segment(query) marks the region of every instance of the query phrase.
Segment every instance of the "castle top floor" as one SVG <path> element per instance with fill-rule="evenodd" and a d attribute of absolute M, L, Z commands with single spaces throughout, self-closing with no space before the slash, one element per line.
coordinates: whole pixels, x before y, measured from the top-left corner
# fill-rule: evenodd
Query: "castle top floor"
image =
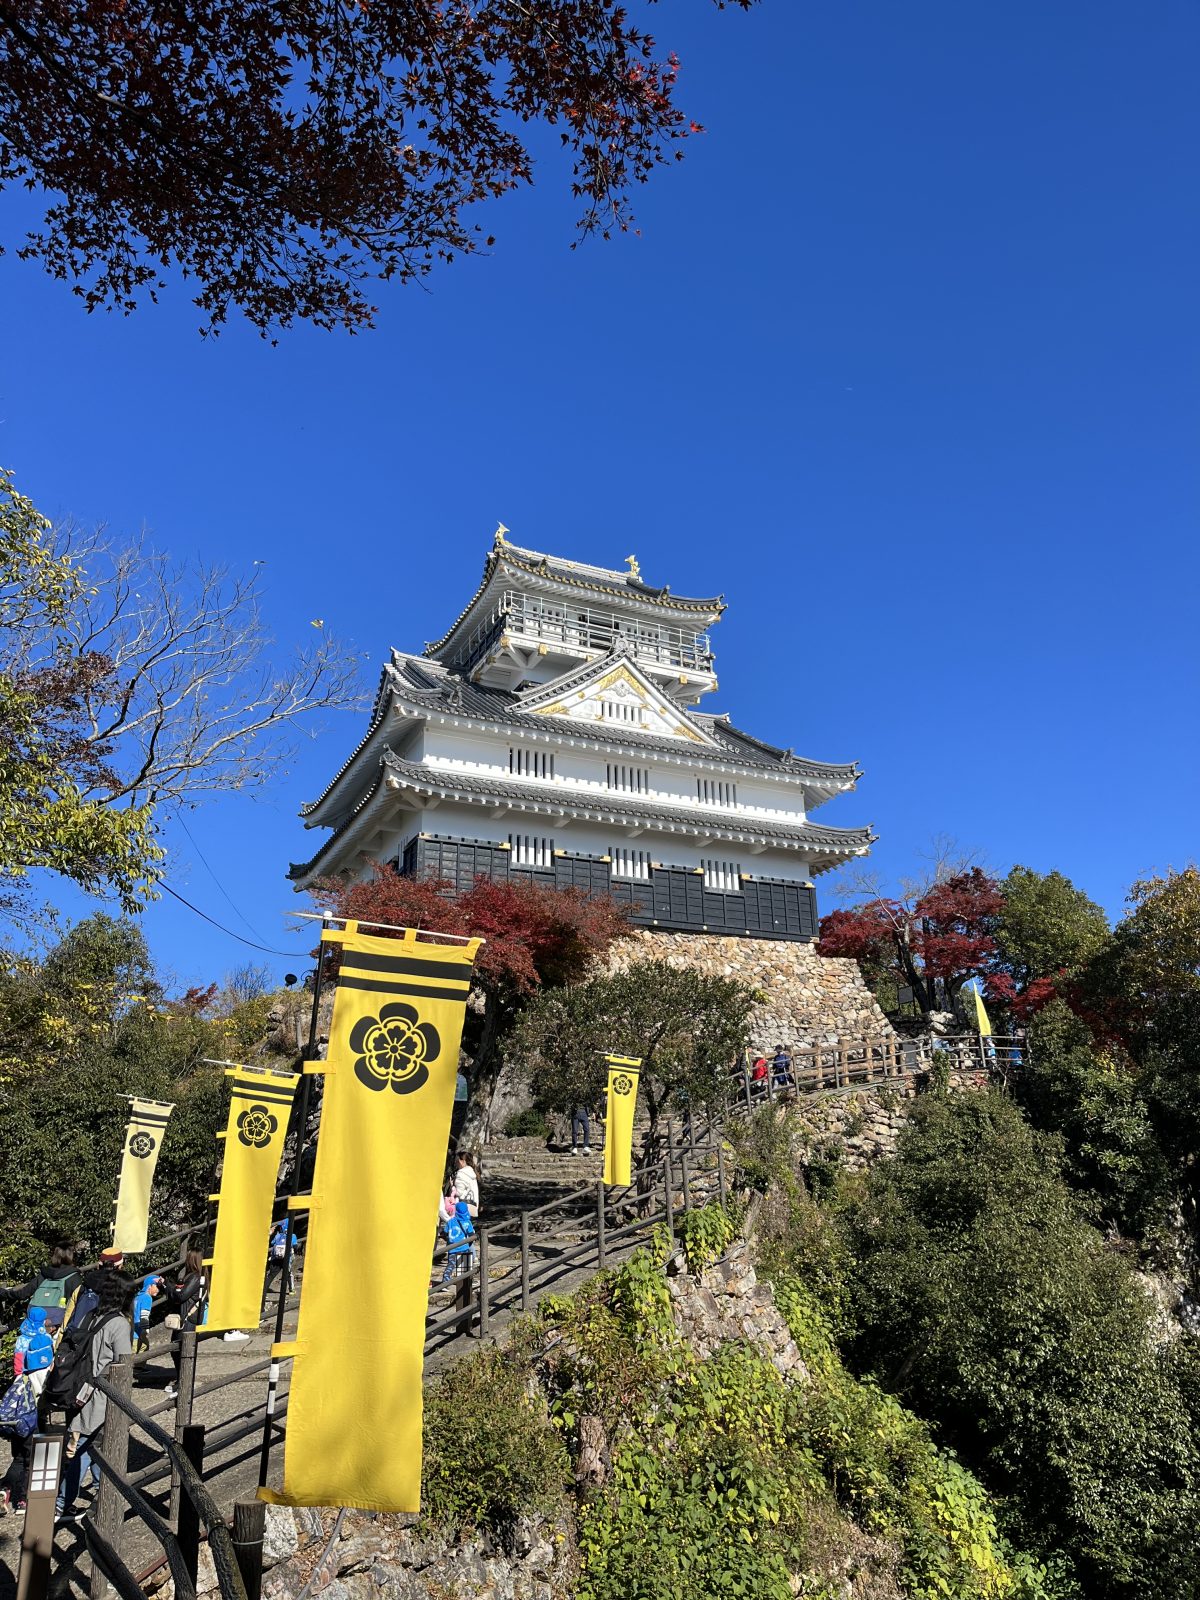
<path fill-rule="evenodd" d="M 664 692 L 681 705 L 692 705 L 718 685 L 707 629 L 719 621 L 725 605 L 721 597 L 697 599 L 672 595 L 667 587 L 656 588 L 643 581 L 635 556 L 627 557 L 627 570 L 608 569 L 541 554 L 510 544 L 501 528 L 487 557 L 483 577 L 472 599 L 444 636 L 426 647 L 426 655 L 480 686 L 508 690 L 549 682 L 621 645 Z"/>

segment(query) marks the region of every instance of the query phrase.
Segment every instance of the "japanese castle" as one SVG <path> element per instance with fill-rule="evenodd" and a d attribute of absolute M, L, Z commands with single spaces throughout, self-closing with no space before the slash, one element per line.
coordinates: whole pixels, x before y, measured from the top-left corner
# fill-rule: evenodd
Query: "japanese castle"
<path fill-rule="evenodd" d="M 722 598 L 684 598 L 645 583 L 634 557 L 619 571 L 543 555 L 510 544 L 499 529 L 476 592 L 444 636 L 419 655 L 395 651 L 384 668 L 366 734 L 321 796 L 301 811 L 305 826 L 332 830 L 313 857 L 289 873 L 299 890 L 325 878 L 363 879 L 379 864 L 467 887 L 481 874 L 608 893 L 629 908 L 635 924 L 667 930 L 807 940 L 817 937 L 817 910 L 812 878 L 869 850 L 871 830 L 821 826 L 808 819 L 825 801 L 856 786 L 858 767 L 808 760 L 742 732 L 724 716 L 696 709 L 717 684 L 708 631 L 723 615 Z"/>

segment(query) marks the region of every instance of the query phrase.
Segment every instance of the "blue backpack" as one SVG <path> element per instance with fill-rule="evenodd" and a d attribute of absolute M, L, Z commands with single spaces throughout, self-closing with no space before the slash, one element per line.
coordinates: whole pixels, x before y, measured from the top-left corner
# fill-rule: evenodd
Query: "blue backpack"
<path fill-rule="evenodd" d="M 37 1425 L 37 1398 L 28 1375 L 18 1376 L 0 1399 L 0 1434 L 11 1441 L 27 1439 L 35 1430 Z"/>

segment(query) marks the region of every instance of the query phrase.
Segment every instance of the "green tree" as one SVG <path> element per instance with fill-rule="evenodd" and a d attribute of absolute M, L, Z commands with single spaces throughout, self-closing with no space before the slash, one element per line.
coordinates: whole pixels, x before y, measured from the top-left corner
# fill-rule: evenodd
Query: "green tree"
<path fill-rule="evenodd" d="M 520 1019 L 510 1050 L 511 1058 L 524 1064 L 538 1100 L 563 1111 L 578 1103 L 595 1104 L 603 1092 L 606 1079 L 605 1053 L 641 1058 L 638 1108 L 648 1116 L 644 1154 L 655 1153 L 659 1119 L 672 1102 L 680 1108 L 717 1104 L 727 1083 L 730 1067 L 748 1039 L 749 1019 L 755 1003 L 754 991 L 740 982 L 657 960 L 635 963 L 625 969 L 538 996 Z"/>
<path fill-rule="evenodd" d="M 1081 974 L 1080 1006 L 1105 1031 L 1120 1037 L 1137 1059 L 1145 1058 L 1155 1051 L 1180 1047 L 1195 1059 L 1197 1039 L 1200 1035 L 1200 869 L 1193 866 L 1133 884 L 1128 896 L 1129 911 L 1115 929 L 1111 941 L 1097 952 Z"/>
<path fill-rule="evenodd" d="M 1194 1528 L 1200 1512 L 1200 1462 L 1184 1357 L 1155 1346 L 1149 1302 L 1128 1267 L 1081 1218 L 1058 1172 L 1060 1145 L 1030 1129 L 1012 1103 L 997 1094 L 926 1098 L 917 1110 L 893 1160 L 876 1169 L 848 1219 L 853 1255 L 854 1359 L 935 1424 L 943 1438 L 1005 1503 L 1008 1529 L 1027 1549 L 1069 1551 L 1093 1600 L 1194 1594 Z"/>
<path fill-rule="evenodd" d="M 231 1037 L 237 1039 L 243 1059 L 267 1060 L 264 996 L 219 1016 L 205 1015 L 206 990 L 198 998 L 169 999 L 156 976 L 139 926 L 99 914 L 76 925 L 40 960 L 24 955 L 0 959 L 0 1242 L 22 1260 L 56 1238 L 85 1239 L 98 1250 L 110 1237 L 128 1095 L 146 1095 L 175 1104 L 158 1163 L 151 1214 L 151 1238 L 201 1217 L 218 1156 L 217 1134 L 228 1103 L 222 1070 L 203 1058 L 228 1056 Z"/>
<path fill-rule="evenodd" d="M 1057 870 L 1043 875 L 1025 866 L 1014 866 L 1002 882 L 1003 904 L 994 924 L 999 963 L 1009 971 L 1018 992 L 1024 993 L 1035 981 L 1077 971 L 1103 947 L 1110 935 L 1106 913 Z"/>

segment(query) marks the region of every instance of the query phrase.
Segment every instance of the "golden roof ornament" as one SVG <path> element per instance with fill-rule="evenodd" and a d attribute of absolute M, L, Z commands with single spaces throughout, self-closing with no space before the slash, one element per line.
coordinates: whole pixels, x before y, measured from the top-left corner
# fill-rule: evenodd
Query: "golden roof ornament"
<path fill-rule="evenodd" d="M 639 564 L 636 556 L 631 554 L 626 557 L 626 559 L 629 575 L 634 578 L 640 578 L 641 574 Z"/>
<path fill-rule="evenodd" d="M 494 536 L 494 547 L 501 547 L 507 544 L 507 540 L 506 536 L 511 530 L 501 522 L 498 523 Z"/>

